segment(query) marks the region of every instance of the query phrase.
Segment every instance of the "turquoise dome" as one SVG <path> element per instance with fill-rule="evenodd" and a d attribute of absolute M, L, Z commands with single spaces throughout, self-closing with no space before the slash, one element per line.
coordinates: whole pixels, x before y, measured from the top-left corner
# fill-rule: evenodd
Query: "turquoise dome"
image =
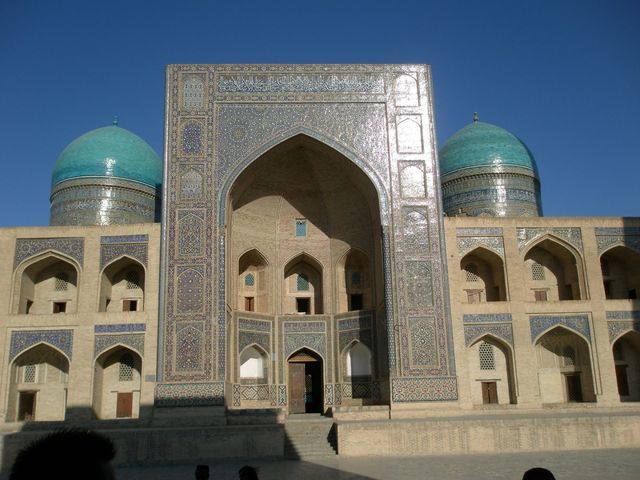
<path fill-rule="evenodd" d="M 495 171 L 503 167 L 520 167 L 531 171 L 536 178 L 538 177 L 537 165 L 533 156 L 524 143 L 515 136 L 503 128 L 483 122 L 476 121 L 461 129 L 446 141 L 439 153 L 440 173 L 442 177 L 471 168 L 489 168 Z"/>
<path fill-rule="evenodd" d="M 162 163 L 159 157 L 149 145 L 139 137 L 126 129 L 114 125 L 93 130 L 79 137 L 68 145 L 60 155 L 56 162 L 52 176 L 52 187 L 66 180 L 90 177 L 109 178 L 117 178 L 141 183 L 155 188 L 162 183 Z"/>

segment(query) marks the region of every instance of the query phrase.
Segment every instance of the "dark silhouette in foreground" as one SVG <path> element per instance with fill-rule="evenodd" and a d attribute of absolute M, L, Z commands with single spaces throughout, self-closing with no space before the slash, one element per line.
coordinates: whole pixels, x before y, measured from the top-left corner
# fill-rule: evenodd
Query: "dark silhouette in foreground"
<path fill-rule="evenodd" d="M 209 472 L 209 466 L 205 464 L 200 464 L 196 466 L 195 475 L 195 479 L 198 480 L 208 480 L 210 475 Z"/>
<path fill-rule="evenodd" d="M 242 467 L 241 467 L 238 472 L 239 476 L 239 480 L 259 480 L 258 477 L 257 472 L 257 468 L 246 465 Z"/>
<path fill-rule="evenodd" d="M 91 431 L 78 429 L 64 429 L 49 434 L 36 440 L 19 452 L 13 464 L 9 480 L 33 480 L 37 479 L 62 480 L 112 480 L 116 478 L 111 462 L 115 456 L 116 450 L 112 442 L 107 437 Z"/>
<path fill-rule="evenodd" d="M 535 467 L 526 471 L 523 476 L 521 480 L 555 480 L 554 475 L 548 470 L 544 468 L 539 467 Z"/>

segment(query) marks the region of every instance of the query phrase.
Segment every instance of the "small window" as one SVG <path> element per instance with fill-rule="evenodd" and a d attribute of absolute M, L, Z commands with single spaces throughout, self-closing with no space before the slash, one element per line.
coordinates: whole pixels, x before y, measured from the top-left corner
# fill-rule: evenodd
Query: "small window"
<path fill-rule="evenodd" d="M 129 289 L 136 289 L 140 288 L 140 281 L 138 272 L 134 271 L 129 271 L 127 272 L 126 273 L 126 288 Z"/>
<path fill-rule="evenodd" d="M 308 298 L 296 298 L 296 311 L 299 313 L 310 314 L 310 299 Z"/>
<path fill-rule="evenodd" d="M 124 312 L 128 312 L 137 311 L 138 304 L 138 300 L 123 300 L 123 310 Z"/>
<path fill-rule="evenodd" d="M 575 350 L 570 346 L 566 346 L 563 350 L 564 366 L 576 366 Z"/>
<path fill-rule="evenodd" d="M 307 275 L 303 273 L 301 273 L 297 275 L 296 285 L 297 291 L 309 291 L 309 281 Z"/>
<path fill-rule="evenodd" d="M 37 369 L 36 365 L 32 364 L 30 365 L 26 365 L 24 366 L 23 375 L 23 382 L 26 383 L 36 383 L 36 377 Z"/>
<path fill-rule="evenodd" d="M 307 220 L 305 219 L 296 219 L 295 224 L 295 233 L 296 237 L 306 237 L 307 235 Z"/>
<path fill-rule="evenodd" d="M 254 297 L 245 297 L 245 311 L 249 311 L 250 312 L 254 311 Z"/>
<path fill-rule="evenodd" d="M 350 301 L 349 310 L 352 311 L 358 310 L 362 310 L 363 306 L 363 295 L 361 294 L 351 294 L 350 297 Z"/>
<path fill-rule="evenodd" d="M 478 282 L 479 280 L 478 273 L 478 269 L 476 265 L 472 263 L 470 263 L 465 267 L 465 271 L 466 281 L 469 282 Z"/>
<path fill-rule="evenodd" d="M 255 284 L 255 278 L 253 274 L 252 273 L 248 273 L 245 277 L 244 279 L 244 283 L 246 287 L 253 287 Z"/>
<path fill-rule="evenodd" d="M 548 299 L 546 290 L 535 290 L 534 293 L 535 297 L 535 301 L 547 301 Z"/>
<path fill-rule="evenodd" d="M 532 280 L 541 281 L 541 280 L 545 280 L 545 273 L 543 265 L 540 264 L 536 262 L 534 262 L 531 266 L 531 275 Z"/>
<path fill-rule="evenodd" d="M 34 302 L 32 300 L 28 300 L 26 301 L 25 312 L 26 314 L 30 313 L 30 311 L 32 307 Z"/>
<path fill-rule="evenodd" d="M 469 304 L 481 303 L 482 301 L 482 290 L 468 290 L 467 293 L 467 300 Z"/>
<path fill-rule="evenodd" d="M 55 279 L 54 291 L 67 291 L 68 289 L 68 276 L 65 272 L 61 272 L 56 274 Z"/>
<path fill-rule="evenodd" d="M 361 277 L 361 273 L 358 271 L 354 271 L 356 272 L 352 272 L 351 277 L 351 283 L 353 286 L 357 286 L 361 285 L 362 278 Z"/>
<path fill-rule="evenodd" d="M 134 364 L 132 355 L 127 353 L 120 356 L 119 375 L 119 381 L 133 381 L 133 374 Z"/>
<path fill-rule="evenodd" d="M 54 314 L 61 313 L 65 313 L 66 311 L 66 302 L 54 302 L 53 305 L 53 312 Z"/>
<path fill-rule="evenodd" d="M 479 361 L 481 370 L 495 370 L 495 365 L 494 346 L 488 343 L 484 342 L 479 345 Z"/>

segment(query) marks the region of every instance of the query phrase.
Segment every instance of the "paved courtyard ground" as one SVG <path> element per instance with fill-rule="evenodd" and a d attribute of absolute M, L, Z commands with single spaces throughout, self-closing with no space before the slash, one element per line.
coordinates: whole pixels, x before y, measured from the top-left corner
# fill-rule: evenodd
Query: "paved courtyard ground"
<path fill-rule="evenodd" d="M 587 479 L 636 480 L 640 478 L 640 449 L 623 450 L 598 450 L 486 455 L 477 455 L 407 458 L 323 458 L 311 460 L 244 460 L 210 463 L 211 480 L 237 480 L 237 469 L 246 463 L 260 468 L 259 475 L 261 480 L 301 479 L 306 480 L 355 480 L 374 479 L 378 480 L 415 479 L 459 480 L 508 479 L 520 480 L 524 471 L 534 466 L 544 466 L 553 472 L 557 480 L 583 480 Z M 117 471 L 119 480 L 178 480 L 193 479 L 194 465 L 122 468 Z"/>

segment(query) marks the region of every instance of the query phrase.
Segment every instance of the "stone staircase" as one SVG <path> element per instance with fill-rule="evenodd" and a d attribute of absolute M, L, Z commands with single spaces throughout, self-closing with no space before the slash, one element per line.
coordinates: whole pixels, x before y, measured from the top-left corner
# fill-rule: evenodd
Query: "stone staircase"
<path fill-rule="evenodd" d="M 306 415 L 293 415 L 288 417 L 285 421 L 285 438 L 284 453 L 285 457 L 299 459 L 315 457 L 320 457 L 333 456 L 337 455 L 337 439 L 333 419 L 324 417 L 317 415 Z"/>

